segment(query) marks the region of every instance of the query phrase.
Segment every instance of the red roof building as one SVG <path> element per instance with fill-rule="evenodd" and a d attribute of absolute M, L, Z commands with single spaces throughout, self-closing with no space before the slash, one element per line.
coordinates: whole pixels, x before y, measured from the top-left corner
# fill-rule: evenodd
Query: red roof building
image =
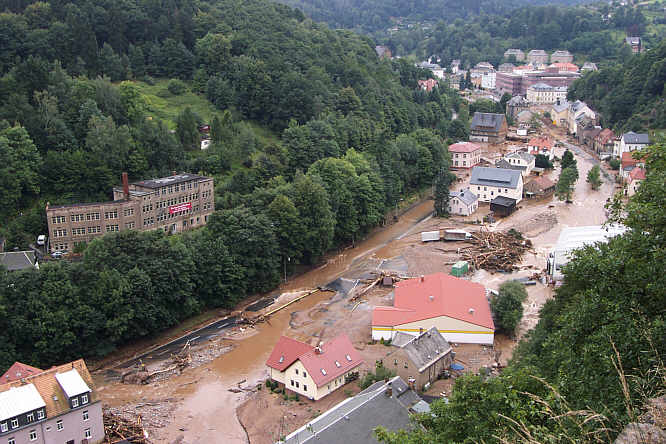
<path fill-rule="evenodd" d="M 398 331 L 416 335 L 435 326 L 448 342 L 492 344 L 494 340 L 494 325 L 485 289 L 482 285 L 441 273 L 437 273 L 414 279 L 406 280 L 396 284 L 394 303 L 393 307 L 376 307 L 373 312 L 372 321 L 372 339 L 392 339 Z"/>
<path fill-rule="evenodd" d="M 0 384 L 2 384 L 26 378 L 43 372 L 44 370 L 25 364 L 21 363 L 17 361 L 0 377 Z"/>
<path fill-rule="evenodd" d="M 645 180 L 646 178 L 646 173 L 644 169 L 642 168 L 634 168 L 629 174 L 631 181 L 641 180 Z"/>
<path fill-rule="evenodd" d="M 349 378 L 363 362 L 362 358 L 346 335 L 342 334 L 317 347 L 283 336 L 279 339 L 266 363 L 271 379 L 284 385 L 287 389 L 313 400 L 318 400 L 346 384 Z"/>
<path fill-rule="evenodd" d="M 629 196 L 633 196 L 638 190 L 641 184 L 646 178 L 646 172 L 644 168 L 640 167 L 634 167 L 629 174 L 627 185 L 625 189 L 625 195 Z"/>
<path fill-rule="evenodd" d="M 634 152 L 623 152 L 621 156 L 621 167 L 620 171 L 621 177 L 628 180 L 632 171 L 638 167 L 643 167 L 646 159 L 635 159 L 633 156 Z"/>
<path fill-rule="evenodd" d="M 553 141 L 548 137 L 534 137 L 529 140 L 528 145 L 529 153 L 535 156 L 539 154 L 545 155 L 549 157 L 549 160 L 553 158 L 554 156 Z"/>
<path fill-rule="evenodd" d="M 434 88 L 438 86 L 437 80 L 433 79 L 428 79 L 426 80 L 418 80 L 418 84 L 419 88 L 427 92 L 431 92 Z"/>
<path fill-rule="evenodd" d="M 472 168 L 480 163 L 481 155 L 481 148 L 480 146 L 470 142 L 459 142 L 449 146 L 449 151 L 452 157 L 452 161 L 451 168 L 456 169 L 467 169 Z"/>
<path fill-rule="evenodd" d="M 549 64 L 549 68 L 557 68 L 557 72 L 563 71 L 574 72 L 578 72 L 580 68 L 576 65 L 572 63 L 564 62 L 557 62 L 550 65 Z"/>

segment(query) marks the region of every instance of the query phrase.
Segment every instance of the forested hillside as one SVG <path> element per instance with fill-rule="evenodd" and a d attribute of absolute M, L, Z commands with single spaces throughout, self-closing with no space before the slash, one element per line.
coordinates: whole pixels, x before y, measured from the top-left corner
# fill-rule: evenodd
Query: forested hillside
<path fill-rule="evenodd" d="M 602 65 L 630 55 L 629 47 L 623 44 L 625 35 L 642 35 L 645 45 L 654 46 L 662 37 L 661 29 L 648 27 L 649 22 L 639 9 L 628 7 L 611 8 L 608 4 L 597 8 L 589 6 L 563 7 L 549 5 L 518 8 L 507 13 L 495 14 L 484 13 L 469 18 L 450 21 L 442 21 L 426 28 L 418 26 L 392 33 L 377 34 L 377 39 L 395 49 L 399 55 L 414 54 L 420 58 L 436 55 L 447 65 L 452 59 L 460 59 L 465 67 L 473 65 L 481 61 L 488 61 L 496 66 L 503 62 L 504 51 L 509 48 L 518 48 L 523 50 L 538 49 L 549 51 L 560 49 L 568 50 L 577 56 L 577 61 L 590 60 Z"/>
<path fill-rule="evenodd" d="M 666 129 L 666 38 L 660 45 L 645 53 L 627 58 L 621 63 L 593 72 L 574 82 L 569 91 L 569 98 L 582 100 L 601 113 L 603 126 L 622 131 L 649 129 Z"/>
<path fill-rule="evenodd" d="M 125 170 L 133 180 L 169 175 L 174 170 L 212 175 L 216 182 L 216 212 L 207 227 L 181 236 L 130 232 L 107 236 L 89 244 L 80 263 L 42 263 L 40 270 L 0 275 L 1 365 L 17 360 L 45 366 L 79 356 L 101 356 L 126 341 L 155 333 L 209 307 L 229 307 L 246 295 L 275 288 L 284 268 L 317 263 L 325 252 L 365 236 L 401 198 L 437 183 L 446 191 L 449 178 L 446 139 L 467 137 L 469 113 L 456 94 L 444 87 L 428 94 L 417 89 L 417 80 L 429 76 L 405 61 L 379 61 L 370 40 L 347 31 L 334 31 L 305 19 L 302 13 L 283 5 L 257 0 L 100 1 L 96 0 L 56 1 L 0 1 L 0 21 L 0 152 L 0 236 L 6 237 L 6 248 L 24 248 L 46 229 L 44 204 L 107 200 Z M 212 145 L 207 151 L 199 150 L 198 123 L 211 123 Z M 450 120 L 455 109 L 463 120 Z"/>
<path fill-rule="evenodd" d="M 405 22 L 435 22 L 441 20 L 451 21 L 457 18 L 467 18 L 482 14 L 495 14 L 504 13 L 515 8 L 527 5 L 550 4 L 572 4 L 581 3 L 586 0 L 558 0 L 554 1 L 540 0 L 520 0 L 512 2 L 504 0 L 470 0 L 466 1 L 448 0 L 436 0 L 432 1 L 418 0 L 311 0 L 278 0 L 282 3 L 296 7 L 313 20 L 327 22 L 331 27 L 353 29 L 364 32 L 373 32 L 385 29 L 394 24 Z"/>
<path fill-rule="evenodd" d="M 542 308 L 538 324 L 521 343 L 508 367 L 498 377 L 468 375 L 457 379 L 447 404 L 439 400 L 432 405 L 433 413 L 416 418 L 426 428 L 409 433 L 379 433 L 384 442 L 393 444 L 473 443 L 602 443 L 612 442 L 627 422 L 635 422 L 644 410 L 647 399 L 662 395 L 666 389 L 664 359 L 666 352 L 666 283 L 663 271 L 666 260 L 666 147 L 663 143 L 647 148 L 647 179 L 626 206 L 617 196 L 612 206 L 612 219 L 629 227 L 630 231 L 606 244 L 582 248 L 564 269 L 565 280 L 552 299 Z"/>

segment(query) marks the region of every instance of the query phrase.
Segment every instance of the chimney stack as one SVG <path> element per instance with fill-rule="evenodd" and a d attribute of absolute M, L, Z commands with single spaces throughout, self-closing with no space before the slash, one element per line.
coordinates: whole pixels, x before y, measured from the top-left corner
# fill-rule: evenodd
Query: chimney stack
<path fill-rule="evenodd" d="M 126 172 L 122 172 L 122 177 L 123 191 L 125 200 L 129 200 L 129 189 L 128 176 Z"/>

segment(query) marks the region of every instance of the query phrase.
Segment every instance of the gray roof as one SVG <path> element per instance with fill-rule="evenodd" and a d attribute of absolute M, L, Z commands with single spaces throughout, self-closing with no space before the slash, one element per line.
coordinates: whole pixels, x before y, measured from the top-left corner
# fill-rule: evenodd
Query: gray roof
<path fill-rule="evenodd" d="M 558 113 L 563 111 L 567 109 L 569 105 L 569 103 L 565 100 L 558 104 L 556 103 L 552 105 L 553 110 Z"/>
<path fill-rule="evenodd" d="M 380 425 L 392 431 L 412 428 L 413 424 L 410 420 L 409 409 L 417 405 L 418 410 L 424 410 L 423 404 L 418 404 L 421 399 L 414 391 L 410 390 L 405 382 L 399 377 L 395 377 L 387 383 L 379 381 L 357 395 L 342 402 L 317 417 L 301 428 L 287 436 L 285 440 L 279 442 L 287 444 L 317 443 L 336 444 L 374 444 L 378 443 L 373 434 L 373 430 Z M 386 391 L 390 386 L 392 390 L 392 396 L 387 396 Z"/>
<path fill-rule="evenodd" d="M 5 267 L 9 271 L 13 271 L 31 268 L 35 266 L 35 255 L 33 251 L 19 251 L 17 252 L 10 252 L 0 253 L 0 264 Z"/>
<path fill-rule="evenodd" d="M 420 372 L 424 371 L 428 367 L 434 362 L 453 351 L 450 345 L 440 333 L 436 327 L 433 327 L 419 335 L 413 337 L 411 341 L 401 347 Z"/>
<path fill-rule="evenodd" d="M 157 179 L 153 179 L 136 182 L 132 184 L 143 187 L 155 189 L 163 187 L 193 180 L 205 180 L 210 178 L 201 176 L 188 173 L 183 173 L 175 175 Z"/>
<path fill-rule="evenodd" d="M 506 158 L 520 158 L 526 161 L 526 162 L 530 163 L 535 160 L 535 157 L 531 154 L 526 152 L 521 151 L 517 152 L 511 153 L 506 156 Z"/>
<path fill-rule="evenodd" d="M 408 333 L 397 331 L 393 339 L 391 341 L 391 345 L 401 348 L 409 342 L 414 339 L 414 336 Z"/>
<path fill-rule="evenodd" d="M 471 129 L 491 128 L 495 131 L 499 131 L 502 125 L 505 120 L 504 114 L 484 113 L 479 112 L 475 112 L 471 125 Z"/>
<path fill-rule="evenodd" d="M 482 167 L 477 167 L 472 168 L 472 177 L 470 183 L 472 185 L 492 186 L 497 187 L 510 188 L 514 189 L 518 187 L 518 184 L 521 179 L 521 172 L 517 170 L 509 169 Z"/>
<path fill-rule="evenodd" d="M 470 191 L 469 189 L 465 189 L 465 190 L 458 192 L 452 191 L 454 192 L 450 192 L 450 196 L 451 198 L 456 197 L 459 199 L 468 206 L 472 204 L 478 200 L 478 196 Z"/>
<path fill-rule="evenodd" d="M 534 115 L 535 114 L 528 110 L 524 110 L 517 114 L 516 119 L 520 122 L 526 122 L 530 120 Z"/>
<path fill-rule="evenodd" d="M 526 99 L 522 96 L 514 96 L 506 103 L 511 106 L 524 105 L 528 105 L 528 103 Z"/>
<path fill-rule="evenodd" d="M 498 159 L 495 163 L 495 167 L 497 168 L 506 169 L 511 169 L 515 170 L 522 171 L 526 170 L 526 166 L 513 165 L 509 163 L 506 159 L 502 158 Z"/>
<path fill-rule="evenodd" d="M 498 196 L 491 200 L 491 204 L 507 207 L 515 206 L 517 201 L 515 199 L 504 196 Z"/>
<path fill-rule="evenodd" d="M 649 144 L 649 135 L 646 133 L 642 133 L 628 132 L 623 135 L 623 139 L 625 143 L 634 144 Z"/>
<path fill-rule="evenodd" d="M 529 51 L 529 55 L 547 55 L 547 53 L 543 50 L 538 49 L 534 49 L 534 50 Z"/>

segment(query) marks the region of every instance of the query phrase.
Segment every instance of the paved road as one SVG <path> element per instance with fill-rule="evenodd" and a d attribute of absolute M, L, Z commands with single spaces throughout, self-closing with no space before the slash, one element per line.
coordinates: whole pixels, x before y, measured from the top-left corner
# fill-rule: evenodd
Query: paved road
<path fill-rule="evenodd" d="M 172 353 L 178 353 L 189 339 L 190 344 L 194 345 L 220 335 L 227 329 L 236 325 L 237 318 L 233 316 L 227 318 L 221 319 L 193 332 L 187 334 L 166 344 L 160 346 L 115 367 L 121 369 L 129 368 L 133 366 L 141 360 L 146 364 L 155 361 L 163 359 L 167 357 Z"/>

